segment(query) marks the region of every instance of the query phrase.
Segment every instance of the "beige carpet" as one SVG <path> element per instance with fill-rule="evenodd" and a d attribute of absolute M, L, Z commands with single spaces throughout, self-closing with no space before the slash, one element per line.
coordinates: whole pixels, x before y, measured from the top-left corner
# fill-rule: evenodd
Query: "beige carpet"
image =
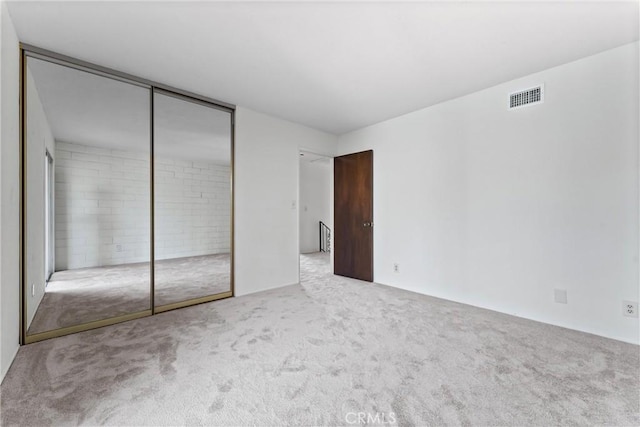
<path fill-rule="evenodd" d="M 29 334 L 37 333 L 150 309 L 150 270 L 149 263 L 137 263 L 103 267 L 68 270 L 54 273 L 46 289 L 45 295 L 29 328 Z M 230 254 L 217 254 L 156 261 L 155 288 L 156 306 L 164 305 L 194 298 L 230 291 Z"/>
<path fill-rule="evenodd" d="M 551 426 L 556 425 L 638 425 L 640 358 L 637 346 L 387 287 L 332 276 L 319 255 L 302 258 L 303 283 L 237 298 L 227 299 L 22 347 L 0 390 L 2 425 L 261 425 L 354 425 L 354 415 L 360 412 L 401 425 Z"/>

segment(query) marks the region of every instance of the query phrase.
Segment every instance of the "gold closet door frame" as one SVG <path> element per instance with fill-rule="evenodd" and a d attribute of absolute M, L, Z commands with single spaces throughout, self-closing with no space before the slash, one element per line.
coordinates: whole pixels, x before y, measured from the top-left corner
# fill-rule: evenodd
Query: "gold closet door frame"
<path fill-rule="evenodd" d="M 22 345 L 111 325 L 153 315 L 171 310 L 235 296 L 235 231 L 235 181 L 234 177 L 235 165 L 235 105 L 213 99 L 135 76 L 30 45 L 20 43 L 20 95 L 19 103 L 20 119 L 19 168 L 20 186 L 19 217 L 19 272 L 20 294 L 20 344 Z M 27 336 L 27 307 L 25 274 L 26 264 L 26 182 L 26 137 L 27 133 L 26 112 L 27 57 L 42 60 L 148 89 L 150 98 L 150 189 L 150 309 L 33 334 Z M 155 302 L 155 259 L 154 194 L 155 190 L 154 171 L 154 92 L 201 104 L 230 113 L 231 188 L 230 277 L 230 291 L 191 299 L 156 307 Z"/>

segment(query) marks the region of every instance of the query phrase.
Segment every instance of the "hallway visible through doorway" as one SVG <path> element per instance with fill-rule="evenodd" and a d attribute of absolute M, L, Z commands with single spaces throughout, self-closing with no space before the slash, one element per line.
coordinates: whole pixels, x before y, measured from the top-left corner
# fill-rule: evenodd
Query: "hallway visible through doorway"
<path fill-rule="evenodd" d="M 303 276 L 309 273 L 309 268 L 315 272 L 322 264 L 326 270 L 322 273 L 328 273 L 332 271 L 330 254 L 333 247 L 333 158 L 301 150 L 299 166 L 299 235 L 300 271 L 300 281 L 304 280 Z"/>
<path fill-rule="evenodd" d="M 326 252 L 314 252 L 316 253 L 300 254 L 300 283 L 303 283 L 319 279 L 331 273 L 330 253 Z"/>

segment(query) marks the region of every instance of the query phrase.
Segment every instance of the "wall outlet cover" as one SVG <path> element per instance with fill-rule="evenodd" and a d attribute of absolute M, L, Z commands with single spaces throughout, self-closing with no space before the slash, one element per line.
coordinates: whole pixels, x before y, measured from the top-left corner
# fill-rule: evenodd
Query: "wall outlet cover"
<path fill-rule="evenodd" d="M 556 303 L 567 304 L 567 291 L 562 289 L 554 289 L 554 300 Z"/>
<path fill-rule="evenodd" d="M 638 318 L 638 302 L 636 301 L 623 301 L 623 315 L 627 317 L 633 317 Z"/>

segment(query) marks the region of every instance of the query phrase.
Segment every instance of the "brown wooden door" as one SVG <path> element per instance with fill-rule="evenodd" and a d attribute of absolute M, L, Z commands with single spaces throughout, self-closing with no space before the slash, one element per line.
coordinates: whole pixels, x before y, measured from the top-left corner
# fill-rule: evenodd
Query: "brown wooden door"
<path fill-rule="evenodd" d="M 373 281 L 373 150 L 338 157 L 334 159 L 334 274 L 369 281 Z"/>

